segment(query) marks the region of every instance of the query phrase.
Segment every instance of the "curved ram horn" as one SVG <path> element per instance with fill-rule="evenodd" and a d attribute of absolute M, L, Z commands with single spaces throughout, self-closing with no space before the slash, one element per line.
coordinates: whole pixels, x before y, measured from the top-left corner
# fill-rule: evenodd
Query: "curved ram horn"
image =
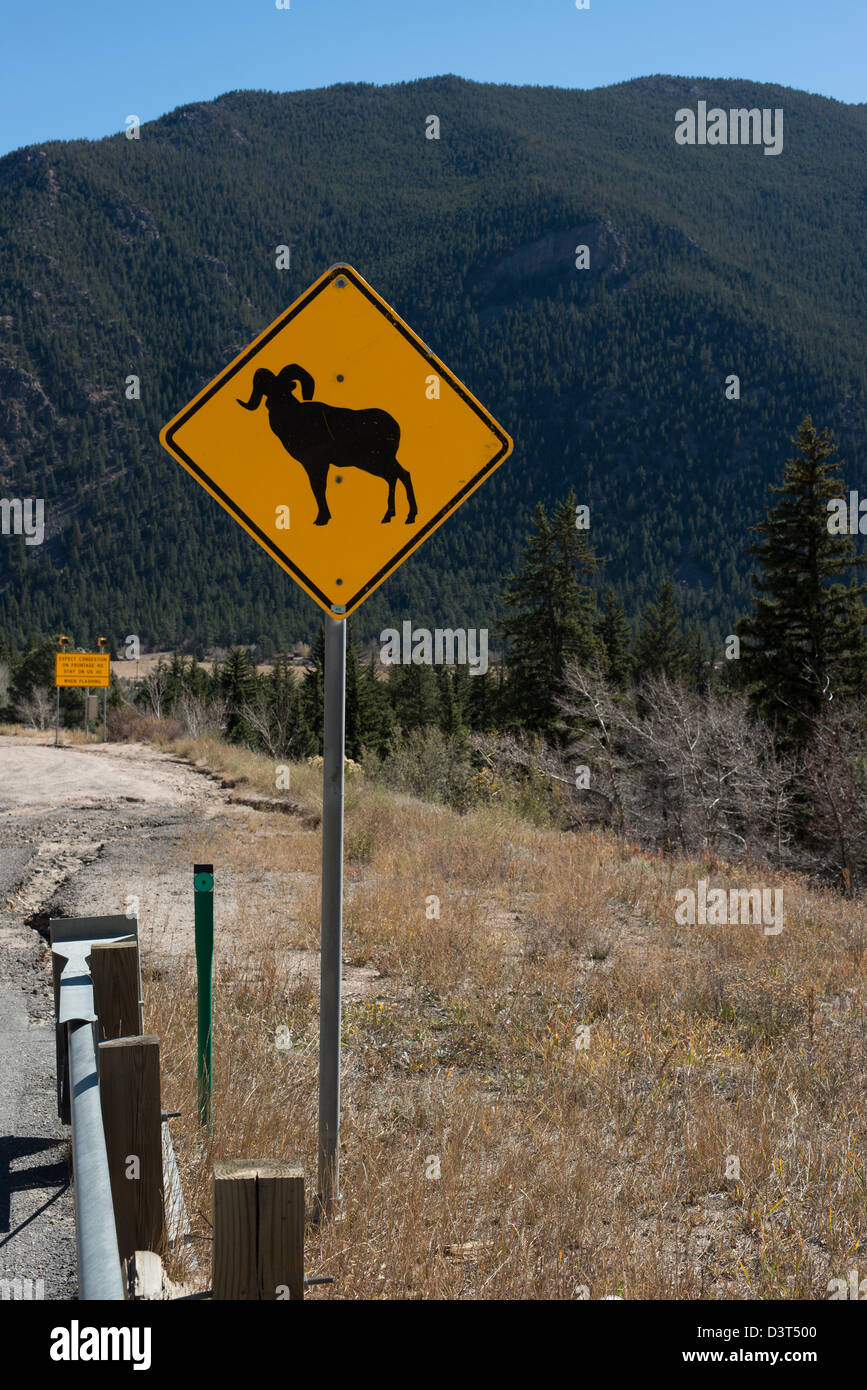
<path fill-rule="evenodd" d="M 302 398 L 306 401 L 312 400 L 315 388 L 314 378 L 303 368 L 297 364 L 292 364 L 283 368 L 278 375 L 277 379 L 281 386 L 285 383 L 287 388 L 291 393 L 290 382 L 297 381 L 301 387 Z"/>
<path fill-rule="evenodd" d="M 276 384 L 276 379 L 270 370 L 263 368 L 258 368 L 254 374 L 252 392 L 250 399 L 247 403 L 237 397 L 238 404 L 251 411 L 257 409 L 263 397 L 268 398 Z"/>

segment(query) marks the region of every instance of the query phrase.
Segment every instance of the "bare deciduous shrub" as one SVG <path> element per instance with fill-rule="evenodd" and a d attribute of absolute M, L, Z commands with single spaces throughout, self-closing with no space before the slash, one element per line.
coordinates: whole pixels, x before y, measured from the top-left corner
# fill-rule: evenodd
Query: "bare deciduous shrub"
<path fill-rule="evenodd" d="M 107 728 L 109 740 L 118 742 L 161 741 L 174 741 L 183 737 L 184 730 L 181 724 L 174 719 L 158 718 L 146 714 L 135 706 L 130 704 L 124 704 L 117 708 L 109 709 L 107 719 Z"/>
<path fill-rule="evenodd" d="M 22 721 L 27 725 L 35 729 L 44 730 L 50 725 L 54 718 L 56 706 L 56 698 L 53 691 L 48 687 L 37 686 L 30 697 L 21 699 L 17 706 L 17 712 Z"/>
<path fill-rule="evenodd" d="M 811 740 L 804 754 L 803 767 L 810 802 L 807 841 L 817 871 L 832 875 L 846 896 L 853 897 L 861 890 L 867 873 L 867 715 L 863 705 L 841 706 L 834 701 L 814 723 Z"/>
<path fill-rule="evenodd" d="M 298 744 L 297 734 L 294 724 L 297 716 L 293 704 L 288 701 L 277 701 L 268 698 L 264 691 L 259 690 L 255 700 L 241 705 L 238 712 L 240 717 L 260 740 L 264 748 L 272 758 L 278 759 L 293 755 L 293 746 Z"/>
<path fill-rule="evenodd" d="M 709 850 L 734 860 L 755 859 L 769 854 L 782 865 L 790 854 L 796 795 L 794 762 L 777 753 L 770 729 L 753 715 L 746 695 L 693 692 L 661 676 L 645 682 L 635 696 L 614 692 L 603 676 L 572 665 L 567 675 L 568 696 L 563 710 L 583 728 L 568 750 L 571 756 L 591 770 L 591 785 L 584 794 L 587 801 L 598 798 L 605 804 L 607 822 L 622 833 L 669 850 Z"/>
<path fill-rule="evenodd" d="M 209 734 L 218 735 L 225 729 L 227 717 L 227 702 L 224 697 L 215 696 L 208 702 L 200 696 L 188 691 L 182 695 L 173 708 L 173 714 L 181 724 L 187 736 L 196 739 Z"/>
<path fill-rule="evenodd" d="M 169 681 L 169 670 L 161 659 L 156 667 L 142 678 L 141 685 L 155 718 L 161 718 L 166 700 Z"/>

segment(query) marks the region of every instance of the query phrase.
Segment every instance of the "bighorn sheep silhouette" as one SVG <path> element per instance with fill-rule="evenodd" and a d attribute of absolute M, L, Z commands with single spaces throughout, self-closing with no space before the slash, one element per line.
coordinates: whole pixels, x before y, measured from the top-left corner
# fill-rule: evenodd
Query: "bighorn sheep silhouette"
<path fill-rule="evenodd" d="M 264 397 L 267 404 L 270 427 L 288 453 L 304 467 L 319 509 L 314 525 L 325 525 L 331 518 L 326 492 L 329 465 L 343 469 L 358 468 L 388 482 L 388 503 L 383 523 L 390 522 L 395 514 L 395 490 L 398 479 L 403 484 L 409 505 L 407 525 L 416 521 L 417 507 L 410 474 L 396 459 L 400 438 L 400 427 L 391 415 L 378 408 L 356 410 L 311 400 L 316 386 L 313 377 L 296 363 L 283 368 L 277 375 L 265 368 L 255 370 L 250 400 L 237 400 L 247 410 L 256 410 Z M 300 384 L 303 400 L 297 400 L 293 389 L 296 383 Z"/>

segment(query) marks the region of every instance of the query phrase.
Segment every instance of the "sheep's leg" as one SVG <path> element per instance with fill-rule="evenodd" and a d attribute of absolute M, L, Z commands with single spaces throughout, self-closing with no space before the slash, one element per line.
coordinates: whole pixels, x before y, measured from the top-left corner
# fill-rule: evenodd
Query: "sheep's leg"
<path fill-rule="evenodd" d="M 318 506 L 318 512 L 314 524 L 318 526 L 326 524 L 331 518 L 331 514 L 327 504 L 326 489 L 328 466 L 327 464 L 323 467 L 306 469 L 313 493 Z"/>
<path fill-rule="evenodd" d="M 395 498 L 396 476 L 393 472 L 388 479 L 388 503 L 386 513 L 382 520 L 383 524 L 391 521 L 395 514 Z"/>
<path fill-rule="evenodd" d="M 398 476 L 403 484 L 406 492 L 409 506 L 409 510 L 406 521 L 408 525 L 415 522 L 417 514 L 417 506 L 411 478 L 409 472 L 398 464 Z"/>

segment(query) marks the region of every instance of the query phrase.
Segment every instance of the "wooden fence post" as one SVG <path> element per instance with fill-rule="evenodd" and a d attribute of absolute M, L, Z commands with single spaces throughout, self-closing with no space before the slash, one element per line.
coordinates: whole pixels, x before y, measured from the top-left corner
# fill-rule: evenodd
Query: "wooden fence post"
<path fill-rule="evenodd" d="M 229 1300 L 303 1299 L 303 1268 L 305 1211 L 303 1170 L 294 1160 L 238 1160 L 217 1162 L 214 1166 L 213 1199 L 213 1299 Z"/>
<path fill-rule="evenodd" d="M 141 1034 L 142 1024 L 139 994 L 139 967 L 138 944 L 135 940 L 110 943 L 95 943 L 90 954 L 94 999 L 94 1008 L 98 1021 L 98 1040 L 137 1036 Z"/>
<path fill-rule="evenodd" d="M 159 1039 L 150 1035 L 107 1040 L 99 1044 L 99 1085 L 120 1256 L 121 1261 L 129 1259 L 137 1249 L 159 1251 L 165 1237 L 159 1054 Z"/>

